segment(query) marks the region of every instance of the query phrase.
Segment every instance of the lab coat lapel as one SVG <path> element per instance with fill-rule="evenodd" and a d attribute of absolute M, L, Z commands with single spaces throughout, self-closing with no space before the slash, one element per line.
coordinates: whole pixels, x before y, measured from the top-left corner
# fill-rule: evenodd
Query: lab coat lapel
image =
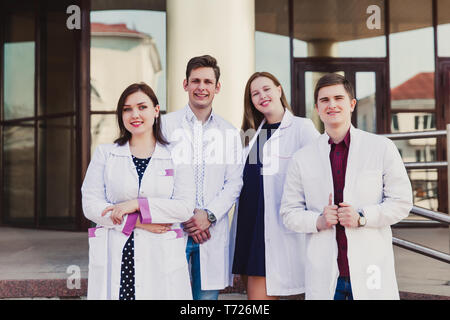
<path fill-rule="evenodd" d="M 354 201 L 351 197 L 352 191 L 355 185 L 358 172 L 358 161 L 360 160 L 360 156 L 358 153 L 360 141 L 360 135 L 357 129 L 355 129 L 352 124 L 350 131 L 350 144 L 347 162 L 344 191 L 343 196 L 344 202 L 351 203 Z"/>
<path fill-rule="evenodd" d="M 329 190 L 327 193 L 327 206 L 328 204 L 328 196 L 331 192 L 334 200 L 334 193 L 332 173 L 331 169 L 331 165 L 329 156 L 331 148 L 329 142 L 328 144 L 329 136 L 325 133 L 319 138 L 319 142 L 318 146 L 320 155 L 321 162 L 320 164 L 324 177 L 325 190 Z"/>

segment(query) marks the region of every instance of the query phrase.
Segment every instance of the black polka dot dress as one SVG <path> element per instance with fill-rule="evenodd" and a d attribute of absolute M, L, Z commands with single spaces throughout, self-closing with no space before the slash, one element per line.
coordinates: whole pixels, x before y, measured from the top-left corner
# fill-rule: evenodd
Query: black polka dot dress
<path fill-rule="evenodd" d="M 135 284 L 134 249 L 134 232 L 132 232 L 129 237 L 124 247 L 122 252 L 121 273 L 119 296 L 119 300 L 135 300 Z M 139 187 L 141 183 L 142 177 L 151 158 L 144 159 L 140 159 L 133 156 L 132 155 L 139 179 Z"/>

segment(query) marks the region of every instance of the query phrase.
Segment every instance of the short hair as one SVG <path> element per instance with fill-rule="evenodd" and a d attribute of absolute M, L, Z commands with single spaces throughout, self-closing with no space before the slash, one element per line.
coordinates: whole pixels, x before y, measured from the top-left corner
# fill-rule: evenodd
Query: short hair
<path fill-rule="evenodd" d="M 123 92 L 120 97 L 118 101 L 116 112 L 119 129 L 120 130 L 119 137 L 113 142 L 122 146 L 131 139 L 131 134 L 125 127 L 122 116 L 123 112 L 123 108 L 125 104 L 127 97 L 136 92 L 141 91 L 150 98 L 155 107 L 159 104 L 158 100 L 154 92 L 151 87 L 146 84 L 142 82 L 140 83 L 135 83 L 128 86 Z M 169 144 L 165 138 L 162 133 L 160 116 L 155 118 L 153 126 L 153 133 L 156 141 L 161 144 L 165 145 Z"/>
<path fill-rule="evenodd" d="M 314 103 L 317 104 L 318 94 L 320 89 L 324 87 L 342 84 L 344 87 L 350 98 L 350 100 L 354 99 L 355 97 L 354 89 L 351 83 L 343 76 L 336 73 L 328 73 L 320 78 L 317 83 L 314 92 Z"/>
<path fill-rule="evenodd" d="M 202 67 L 209 67 L 213 69 L 215 76 L 216 80 L 216 84 L 218 83 L 220 75 L 220 69 L 215 58 L 209 55 L 204 55 L 202 56 L 194 57 L 190 59 L 187 65 L 186 72 L 186 80 L 188 81 L 192 70 Z"/>

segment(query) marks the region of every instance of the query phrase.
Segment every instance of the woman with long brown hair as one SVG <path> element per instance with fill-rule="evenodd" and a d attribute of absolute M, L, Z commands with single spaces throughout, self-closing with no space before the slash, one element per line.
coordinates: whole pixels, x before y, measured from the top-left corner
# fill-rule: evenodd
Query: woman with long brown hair
<path fill-rule="evenodd" d="M 188 268 L 185 256 L 185 235 L 179 224 L 190 218 L 194 209 L 195 189 L 192 171 L 189 166 L 175 166 L 160 127 L 160 106 L 152 89 L 144 83 L 135 83 L 126 88 L 119 99 L 117 107 L 117 117 L 120 135 L 113 144 L 105 144 L 97 147 L 87 171 L 82 188 L 83 210 L 86 218 L 96 223 L 98 227 L 89 229 L 89 258 L 88 299 L 116 299 L 123 300 L 146 299 L 192 299 Z"/>
<path fill-rule="evenodd" d="M 279 213 L 285 175 L 289 161 L 294 153 L 319 135 L 311 120 L 294 116 L 288 103 L 280 83 L 275 76 L 267 72 L 256 72 L 248 80 L 244 95 L 244 116 L 242 126 L 246 160 L 243 175 L 244 184 L 240 196 L 235 216 L 233 218 L 233 229 L 236 233 L 232 274 L 240 274 L 247 288 L 247 292 L 249 300 L 276 299 L 280 296 L 298 294 L 304 292 L 304 284 L 302 262 L 303 235 L 290 232 L 283 226 Z"/>

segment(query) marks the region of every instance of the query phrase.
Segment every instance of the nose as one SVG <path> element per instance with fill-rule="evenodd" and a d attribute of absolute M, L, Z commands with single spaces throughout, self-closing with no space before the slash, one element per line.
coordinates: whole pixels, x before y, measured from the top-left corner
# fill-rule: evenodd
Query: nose
<path fill-rule="evenodd" d="M 132 117 L 134 118 L 138 118 L 139 116 L 139 112 L 138 108 L 133 108 L 132 111 Z"/>

